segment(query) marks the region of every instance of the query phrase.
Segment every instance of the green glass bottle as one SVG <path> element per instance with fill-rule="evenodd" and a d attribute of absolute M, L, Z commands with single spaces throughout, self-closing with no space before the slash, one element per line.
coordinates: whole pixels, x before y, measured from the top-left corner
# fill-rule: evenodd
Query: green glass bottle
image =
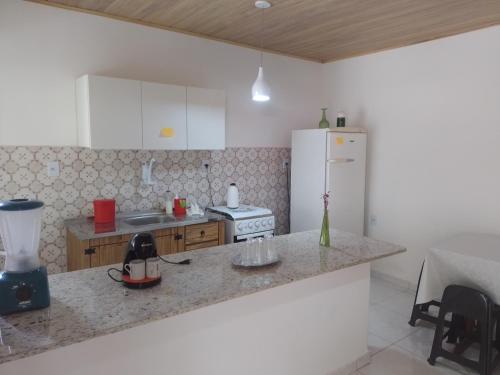
<path fill-rule="evenodd" d="M 320 236 L 320 245 L 323 246 L 330 247 L 330 242 L 329 223 L 328 210 L 325 206 L 324 211 L 322 226 Z"/>
<path fill-rule="evenodd" d="M 326 118 L 326 112 L 327 108 L 322 108 L 321 110 L 323 111 L 322 116 L 322 118 L 320 122 L 319 123 L 319 128 L 328 128 L 330 127 L 330 123 L 329 122 Z"/>

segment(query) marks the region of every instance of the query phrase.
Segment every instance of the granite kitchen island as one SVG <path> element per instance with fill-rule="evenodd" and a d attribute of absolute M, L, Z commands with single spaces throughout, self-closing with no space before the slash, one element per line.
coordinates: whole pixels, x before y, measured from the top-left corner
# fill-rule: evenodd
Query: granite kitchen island
<path fill-rule="evenodd" d="M 162 264 L 162 284 L 148 290 L 129 290 L 108 278 L 105 267 L 52 275 L 49 279 L 52 301 L 48 309 L 0 317 L 0 374 L 5 375 L 30 373 L 47 374 L 221 374 L 325 374 L 348 371 L 369 360 L 366 345 L 369 295 L 369 262 L 406 251 L 403 247 L 338 231 L 332 231 L 332 248 L 318 246 L 319 230 L 275 237 L 274 242 L 281 260 L 277 265 L 253 270 L 237 268 L 231 265 L 231 259 L 245 244 L 232 244 L 177 254 L 168 259 L 192 258 L 192 264 L 185 266 Z"/>

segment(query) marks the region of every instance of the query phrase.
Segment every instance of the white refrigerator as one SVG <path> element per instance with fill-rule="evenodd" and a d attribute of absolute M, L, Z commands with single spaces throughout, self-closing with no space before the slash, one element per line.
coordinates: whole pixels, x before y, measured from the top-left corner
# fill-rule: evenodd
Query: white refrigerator
<path fill-rule="evenodd" d="M 341 129 L 322 129 L 296 130 L 292 134 L 291 175 L 291 233 L 314 229 L 320 229 L 323 215 L 323 207 L 322 194 L 330 191 L 329 210 L 330 227 L 361 235 L 364 231 L 364 224 L 366 152 L 367 132 L 361 129 L 345 128 Z"/>

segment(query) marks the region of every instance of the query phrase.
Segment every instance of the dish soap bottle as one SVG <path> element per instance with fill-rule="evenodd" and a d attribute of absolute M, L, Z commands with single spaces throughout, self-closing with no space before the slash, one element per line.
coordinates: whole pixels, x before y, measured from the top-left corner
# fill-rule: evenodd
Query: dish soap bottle
<path fill-rule="evenodd" d="M 171 193 L 169 189 L 166 194 L 165 209 L 167 215 L 172 215 L 173 213 L 173 201 Z"/>

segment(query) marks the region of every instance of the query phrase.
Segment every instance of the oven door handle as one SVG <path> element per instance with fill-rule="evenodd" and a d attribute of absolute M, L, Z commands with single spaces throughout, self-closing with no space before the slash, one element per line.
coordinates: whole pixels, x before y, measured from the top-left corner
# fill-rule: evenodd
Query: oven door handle
<path fill-rule="evenodd" d="M 274 234 L 274 230 L 269 230 L 267 231 L 259 232 L 241 235 L 234 236 L 235 242 L 236 242 L 248 239 L 249 238 L 253 238 L 262 237 L 267 234 Z"/>

